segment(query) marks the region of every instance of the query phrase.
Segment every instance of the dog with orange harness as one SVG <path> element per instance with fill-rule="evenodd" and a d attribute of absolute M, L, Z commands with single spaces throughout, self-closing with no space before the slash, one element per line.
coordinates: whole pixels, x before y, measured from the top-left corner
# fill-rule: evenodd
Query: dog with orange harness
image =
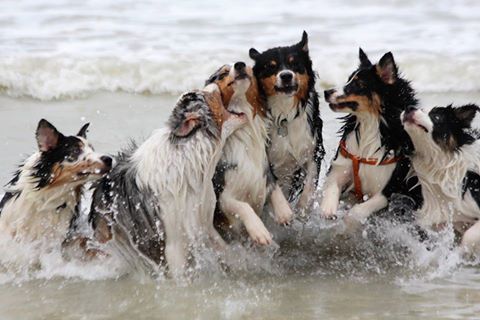
<path fill-rule="evenodd" d="M 320 208 L 322 217 L 333 219 L 337 218 L 337 210 L 342 193 L 353 192 L 357 201 L 346 216 L 346 221 L 354 225 L 365 222 L 370 215 L 386 207 L 391 196 L 395 193 L 411 196 L 418 207 L 421 201 L 421 193 L 416 186 L 416 178 L 407 179 L 411 170 L 410 160 L 406 156 L 413 148 L 412 142 L 401 125 L 399 115 L 408 107 L 415 107 L 417 103 L 414 90 L 408 81 L 400 77 L 397 66 L 391 53 L 386 53 L 377 64 L 372 64 L 361 48 L 359 52 L 360 63 L 359 68 L 352 73 L 342 90 L 331 89 L 325 91 L 325 99 L 333 111 L 347 113 L 343 118 L 344 123 L 341 129 L 342 137 L 339 144 L 338 150 L 327 176 L 323 191 L 323 197 Z"/>

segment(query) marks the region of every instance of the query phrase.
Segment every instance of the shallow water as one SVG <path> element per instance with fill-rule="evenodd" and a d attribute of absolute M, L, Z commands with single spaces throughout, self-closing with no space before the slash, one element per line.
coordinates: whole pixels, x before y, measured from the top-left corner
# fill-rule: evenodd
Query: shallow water
<path fill-rule="evenodd" d="M 84 122 L 91 122 L 89 138 L 97 150 L 114 153 L 132 137 L 140 141 L 165 122 L 180 91 L 200 87 L 204 79 L 221 64 L 240 59 L 248 60 L 247 51 L 252 45 L 259 49 L 298 41 L 303 28 L 309 32 L 312 58 L 320 78 L 319 89 L 342 83 L 357 64 L 357 48 L 361 45 L 375 61 L 384 51 L 392 50 L 403 72 L 418 90 L 423 105 L 443 105 L 450 103 L 480 102 L 479 42 L 480 10 L 478 1 L 354 1 L 252 1 L 138 1 L 133 4 L 126 1 L 10 1 L 0 2 L 0 151 L 0 184 L 6 183 L 19 162 L 35 149 L 34 132 L 39 118 L 47 118 L 66 134 L 76 132 Z M 229 273 L 207 267 L 198 269 L 193 280 L 183 283 L 125 273 L 124 267 L 112 258 L 89 264 L 74 261 L 65 263 L 55 250 L 40 256 L 39 263 L 26 267 L 37 250 L 7 245 L 0 239 L 0 319 L 152 319 L 373 319 L 480 319 L 480 268 L 460 260 L 449 234 L 438 235 L 438 246 L 428 247 L 414 238 L 404 225 L 396 225 L 380 220 L 353 239 L 340 237 L 342 226 L 313 219 L 306 224 L 297 221 L 287 229 L 272 226 L 277 244 L 265 250 L 233 248 L 233 266 Z M 327 153 L 326 166 L 338 143 L 336 117 L 323 102 L 321 106 Z"/>
<path fill-rule="evenodd" d="M 348 240 L 335 236 L 342 227 L 314 220 L 305 225 L 297 221 L 287 230 L 273 226 L 278 246 L 265 250 L 252 249 L 250 253 L 235 247 L 235 268 L 227 274 L 219 270 L 201 269 L 193 280 L 186 283 L 176 283 L 171 280 L 150 278 L 125 273 L 123 266 L 109 259 L 88 265 L 78 262 L 65 263 L 56 251 L 41 257 L 41 265 L 30 268 L 18 266 L 0 272 L 0 319 L 48 318 L 53 319 L 155 318 L 170 319 L 187 318 L 210 319 L 318 319 L 369 319 L 373 318 L 410 319 L 416 317 L 436 319 L 460 318 L 469 319 L 475 318 L 479 311 L 480 268 L 462 263 L 456 252 L 450 250 L 451 240 L 448 236 L 440 237 L 441 245 L 430 251 L 407 231 L 405 227 L 381 222 L 376 228 L 371 227 L 357 238 Z M 99 93 L 83 99 L 42 102 L 28 98 L 0 97 L 0 116 L 10 120 L 0 127 L 3 154 L 0 169 L 2 183 L 7 180 L 15 162 L 34 148 L 33 132 L 38 118 L 45 116 L 65 132 L 77 130 L 82 121 L 92 122 L 89 134 L 91 142 L 99 150 L 115 152 L 131 137 L 141 140 L 157 127 L 162 126 L 176 97 L 119 93 Z M 466 102 L 480 100 L 480 95 L 473 94 L 421 94 L 421 98 L 427 105 L 448 101 Z M 334 114 L 323 107 L 328 157 L 332 156 L 337 140 L 334 133 L 338 127 Z M 1 251 L 13 260 L 23 255 L 27 262 L 34 254 L 30 250 L 0 246 Z"/>

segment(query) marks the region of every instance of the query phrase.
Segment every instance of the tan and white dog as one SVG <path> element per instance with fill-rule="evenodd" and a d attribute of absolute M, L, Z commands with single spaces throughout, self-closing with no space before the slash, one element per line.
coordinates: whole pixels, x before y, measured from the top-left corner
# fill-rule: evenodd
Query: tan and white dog
<path fill-rule="evenodd" d="M 224 147 L 222 156 L 216 171 L 214 182 L 217 191 L 218 201 L 216 216 L 216 225 L 226 236 L 232 229 L 237 235 L 241 233 L 244 226 L 250 238 L 258 244 L 266 245 L 271 243 L 272 237 L 260 218 L 268 198 L 273 210 L 275 221 L 280 224 L 288 224 L 293 217 L 293 213 L 282 191 L 273 178 L 269 164 L 267 152 L 268 135 L 267 126 L 267 119 L 263 103 L 259 94 L 257 82 L 250 67 L 246 66 L 244 62 L 237 62 L 232 65 L 225 65 L 215 72 L 206 83 L 208 89 L 221 91 L 223 101 L 228 110 L 233 113 L 245 113 L 248 123 L 229 137 Z"/>

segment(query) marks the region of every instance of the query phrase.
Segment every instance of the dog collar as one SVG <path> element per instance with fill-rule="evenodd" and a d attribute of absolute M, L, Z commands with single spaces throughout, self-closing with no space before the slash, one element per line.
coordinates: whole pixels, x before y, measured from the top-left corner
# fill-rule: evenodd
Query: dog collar
<path fill-rule="evenodd" d="M 341 139 L 339 145 L 340 154 L 346 158 L 349 158 L 352 162 L 354 182 L 354 193 L 358 201 L 362 201 L 364 196 L 362 189 L 359 173 L 360 164 L 373 165 L 386 165 L 395 163 L 401 160 L 404 157 L 395 157 L 387 159 L 380 161 L 376 158 L 363 158 L 350 153 L 346 147 L 346 143 L 345 139 Z"/>
<path fill-rule="evenodd" d="M 282 119 L 277 129 L 277 134 L 282 137 L 286 137 L 288 134 L 288 120 L 286 119 Z M 300 111 L 297 107 L 297 112 L 292 120 L 294 120 L 299 117 L 300 113 Z"/>

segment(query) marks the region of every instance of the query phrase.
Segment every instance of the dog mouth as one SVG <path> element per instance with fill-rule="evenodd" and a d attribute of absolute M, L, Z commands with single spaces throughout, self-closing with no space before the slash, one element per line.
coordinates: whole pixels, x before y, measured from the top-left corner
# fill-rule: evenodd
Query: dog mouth
<path fill-rule="evenodd" d="M 408 121 L 404 121 L 404 123 L 409 123 L 416 126 L 421 129 L 426 133 L 428 133 L 429 132 L 427 128 L 424 126 L 418 123 L 413 120 L 406 120 Z"/>
<path fill-rule="evenodd" d="M 250 76 L 244 71 L 242 72 L 241 72 L 235 75 L 234 79 L 235 81 L 247 79 L 250 79 Z"/>
<path fill-rule="evenodd" d="M 245 113 L 237 111 L 232 110 L 228 110 L 229 113 L 236 117 L 244 117 L 245 115 Z"/>
<path fill-rule="evenodd" d="M 103 175 L 105 174 L 110 170 L 106 169 L 95 169 L 93 170 L 84 170 L 77 173 L 77 176 L 80 177 L 87 177 L 91 175 Z"/>
<path fill-rule="evenodd" d="M 227 86 L 231 86 L 232 85 L 237 81 L 239 81 L 249 79 L 249 80 L 251 79 L 249 75 L 244 71 L 239 73 L 234 76 L 233 81 L 229 82 Z"/>
<path fill-rule="evenodd" d="M 406 113 L 403 117 L 403 123 L 407 123 L 416 126 L 421 129 L 426 133 L 430 132 L 429 131 L 425 126 L 417 122 L 413 116 L 413 113 Z"/>
<path fill-rule="evenodd" d="M 279 86 L 275 85 L 274 87 L 275 91 L 279 93 L 291 94 L 298 91 L 298 85 L 296 84 L 288 84 L 286 85 Z"/>
<path fill-rule="evenodd" d="M 350 101 L 352 102 L 331 103 L 329 103 L 329 106 L 333 111 L 345 109 L 350 109 L 355 110 L 358 105 L 357 102 Z"/>

